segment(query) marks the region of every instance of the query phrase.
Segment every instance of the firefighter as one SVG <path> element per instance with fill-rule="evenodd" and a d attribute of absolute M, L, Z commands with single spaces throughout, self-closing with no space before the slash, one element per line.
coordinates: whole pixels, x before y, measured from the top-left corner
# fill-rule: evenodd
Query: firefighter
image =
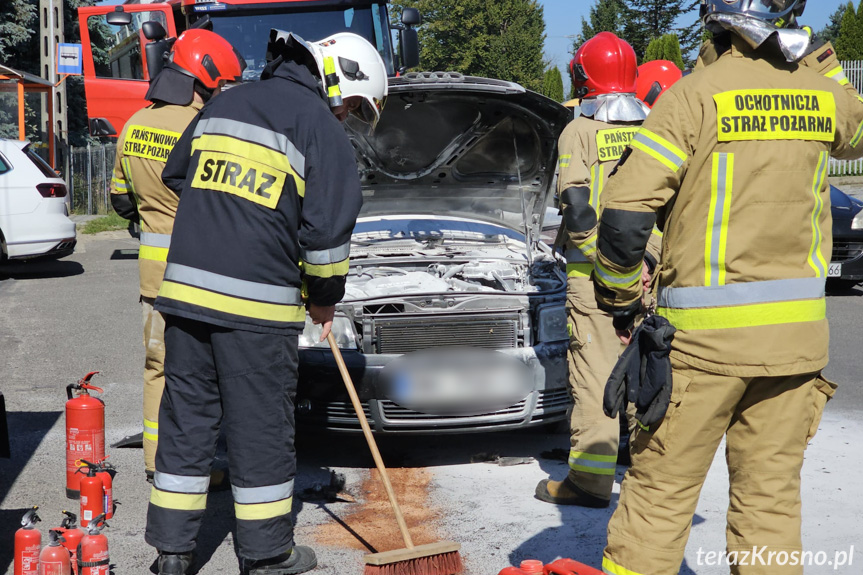
<path fill-rule="evenodd" d="M 660 96 L 672 85 L 683 77 L 682 71 L 673 62 L 665 60 L 657 60 L 643 63 L 638 69 L 637 87 L 636 94 L 648 107 L 652 108 Z"/>
<path fill-rule="evenodd" d="M 363 198 L 353 149 L 341 124 L 350 114 L 374 126 L 387 94 L 387 71 L 375 47 L 357 35 L 342 33 L 313 44 L 274 29 L 268 48 L 269 62 L 260 81 L 234 87 L 209 103 L 185 131 L 164 168 L 163 181 L 181 195 L 165 276 L 155 306 L 166 316 L 166 385 L 159 418 L 161 439 L 146 529 L 146 541 L 158 549 L 160 574 L 175 575 L 188 571 L 205 507 L 210 470 L 221 423 L 225 429 L 237 529 L 236 541 L 243 568 L 252 574 L 284 575 L 308 571 L 317 565 L 313 549 L 294 545 L 291 509 L 296 463 L 294 444 L 294 400 L 297 388 L 298 338 L 306 320 L 305 296 L 312 321 L 323 326 L 322 342 L 330 330 L 337 303 L 344 295 L 351 235 Z"/>
<path fill-rule="evenodd" d="M 609 32 L 602 32 L 587 42 L 577 51 L 570 65 L 576 96 L 581 99 L 581 115 L 567 126 L 560 138 L 558 192 L 563 215 L 563 229 L 557 240 L 565 246 L 568 279 L 567 308 L 570 343 L 568 352 L 569 384 L 574 403 L 571 419 L 571 446 L 568 476 L 562 481 L 543 480 L 536 486 L 535 497 L 551 503 L 591 507 L 608 507 L 611 496 L 617 459 L 620 429 L 618 423 L 605 417 L 601 408 L 605 384 L 620 351 L 620 343 L 611 330 L 611 317 L 597 308 L 590 279 L 596 248 L 595 230 L 599 200 L 609 176 L 640 125 L 646 117 L 648 109 L 635 95 L 637 67 L 636 53 L 628 43 Z"/>
<path fill-rule="evenodd" d="M 141 244 L 139 252 L 140 298 L 143 314 L 145 356 L 143 418 L 143 441 L 145 470 L 149 480 L 153 477 L 158 436 L 158 414 L 164 383 L 164 318 L 153 306 L 164 273 L 173 224 L 179 197 L 162 183 L 161 174 L 171 150 L 183 131 L 207 101 L 219 92 L 223 84 L 240 76 L 244 65 L 227 41 L 213 32 L 193 29 L 183 33 L 175 42 L 166 67 L 153 81 L 146 97 L 152 104 L 135 113 L 123 128 L 118 141 L 111 191 L 112 204 L 118 215 L 139 224 Z"/>
<path fill-rule="evenodd" d="M 603 563 L 604 573 L 638 575 L 678 573 L 699 494 L 717 447 L 725 435 L 731 495 L 727 515 L 727 550 L 732 574 L 802 574 L 802 564 L 789 559 L 801 553 L 800 473 L 806 446 L 817 430 L 824 407 L 836 388 L 820 374 L 828 360 L 828 326 L 825 309 L 825 280 L 831 253 L 831 217 L 828 175 L 829 158 L 863 157 L 863 102 L 845 76 L 832 47 L 796 27 L 806 3 L 799 0 L 703 0 L 702 17 L 715 38 L 711 63 L 672 86 L 655 106 L 603 196 L 595 274 L 596 300 L 612 316 L 621 339 L 628 341 L 633 319 L 642 308 L 639 280 L 644 247 L 655 221 L 664 232 L 657 312 L 677 328 L 670 356 L 673 370 L 669 405 L 663 420 L 651 428 L 635 430 L 632 463 L 624 479 L 619 504 L 610 521 Z"/>

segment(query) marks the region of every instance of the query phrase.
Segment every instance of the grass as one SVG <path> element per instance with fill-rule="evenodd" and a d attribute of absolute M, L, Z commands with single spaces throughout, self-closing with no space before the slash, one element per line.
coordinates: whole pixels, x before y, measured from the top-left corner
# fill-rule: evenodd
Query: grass
<path fill-rule="evenodd" d="M 94 234 L 107 231 L 127 230 L 129 222 L 113 212 L 108 215 L 88 221 L 81 230 L 81 234 Z"/>

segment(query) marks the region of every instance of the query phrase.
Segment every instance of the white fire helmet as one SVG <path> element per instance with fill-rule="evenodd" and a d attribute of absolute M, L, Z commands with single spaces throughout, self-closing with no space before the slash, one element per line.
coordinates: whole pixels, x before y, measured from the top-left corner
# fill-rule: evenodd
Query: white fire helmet
<path fill-rule="evenodd" d="M 353 97 L 361 97 L 361 105 L 351 113 L 374 129 L 382 112 L 388 92 L 387 69 L 380 55 L 374 46 L 361 36 L 350 33 L 339 33 L 316 42 L 305 42 L 298 35 L 273 29 L 270 35 L 270 50 L 273 56 L 286 46 L 288 50 L 303 48 L 313 56 L 319 78 L 321 78 L 331 109 L 343 105 L 345 99 Z M 306 64 L 311 68 L 311 61 Z"/>

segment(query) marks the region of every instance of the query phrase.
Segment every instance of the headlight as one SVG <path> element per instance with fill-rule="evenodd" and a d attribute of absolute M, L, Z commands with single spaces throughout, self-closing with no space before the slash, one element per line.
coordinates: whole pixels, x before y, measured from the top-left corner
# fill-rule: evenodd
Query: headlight
<path fill-rule="evenodd" d="M 537 340 L 541 342 L 562 341 L 570 339 L 569 338 L 565 305 L 550 305 L 540 306 L 537 313 Z"/>
<path fill-rule="evenodd" d="M 357 349 L 357 336 L 353 322 L 345 316 L 335 315 L 331 330 L 340 349 Z M 305 321 L 305 326 L 302 333 L 299 337 L 299 348 L 311 348 L 316 347 L 329 348 L 329 344 L 326 340 L 321 343 L 322 326 L 313 324 L 311 318 L 307 315 Z"/>
<path fill-rule="evenodd" d="M 851 229 L 856 230 L 863 229 L 863 209 L 853 218 L 851 225 Z"/>

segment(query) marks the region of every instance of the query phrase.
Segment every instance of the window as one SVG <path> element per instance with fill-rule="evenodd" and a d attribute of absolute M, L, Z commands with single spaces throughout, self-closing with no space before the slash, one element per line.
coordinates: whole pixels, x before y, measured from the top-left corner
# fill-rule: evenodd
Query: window
<path fill-rule="evenodd" d="M 34 163 L 44 176 L 51 178 L 59 178 L 57 174 L 44 159 L 40 156 L 28 145 L 24 150 L 24 151 L 29 159 Z"/>
<path fill-rule="evenodd" d="M 158 21 L 167 29 L 165 14 L 161 11 L 133 12 L 131 25 L 118 27 L 109 25 L 104 15 L 92 16 L 88 17 L 88 27 L 93 48 L 95 73 L 97 77 L 121 79 L 145 80 L 140 31 L 143 21 Z"/>
<path fill-rule="evenodd" d="M 0 175 L 7 173 L 11 171 L 12 167 L 2 155 L 0 155 Z"/>

